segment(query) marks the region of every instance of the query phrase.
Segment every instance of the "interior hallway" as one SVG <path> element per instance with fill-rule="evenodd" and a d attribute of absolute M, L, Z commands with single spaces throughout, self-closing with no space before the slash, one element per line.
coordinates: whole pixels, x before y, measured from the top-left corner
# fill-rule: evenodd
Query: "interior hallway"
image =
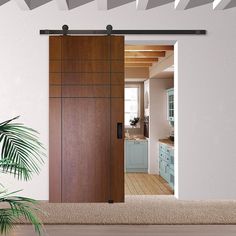
<path fill-rule="evenodd" d="M 125 176 L 125 194 L 128 195 L 171 195 L 173 194 L 173 190 L 169 187 L 168 183 L 161 177 L 159 175 L 155 175 L 143 173 L 126 173 Z"/>

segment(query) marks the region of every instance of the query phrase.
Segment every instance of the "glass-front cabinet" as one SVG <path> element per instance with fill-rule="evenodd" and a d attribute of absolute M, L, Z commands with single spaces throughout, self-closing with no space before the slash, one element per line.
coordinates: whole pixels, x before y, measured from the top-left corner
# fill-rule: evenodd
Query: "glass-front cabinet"
<path fill-rule="evenodd" d="M 171 122 L 174 122 L 174 88 L 170 88 L 172 89 L 168 89 L 167 92 L 167 120 Z"/>

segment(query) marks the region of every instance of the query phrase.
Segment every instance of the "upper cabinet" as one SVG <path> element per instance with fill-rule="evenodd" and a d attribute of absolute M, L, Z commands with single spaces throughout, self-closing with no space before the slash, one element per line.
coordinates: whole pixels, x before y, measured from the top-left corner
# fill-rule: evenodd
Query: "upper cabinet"
<path fill-rule="evenodd" d="M 174 122 L 174 88 L 170 88 L 172 89 L 168 89 L 167 92 L 167 117 L 168 121 L 173 122 Z"/>

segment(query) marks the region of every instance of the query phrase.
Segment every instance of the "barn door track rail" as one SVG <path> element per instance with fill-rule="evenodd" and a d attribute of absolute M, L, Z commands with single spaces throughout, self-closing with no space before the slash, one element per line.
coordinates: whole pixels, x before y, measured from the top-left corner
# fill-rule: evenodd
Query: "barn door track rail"
<path fill-rule="evenodd" d="M 200 29 L 194 30 L 113 30 L 113 29 L 112 25 L 107 25 L 105 30 L 70 30 L 68 25 L 63 25 L 61 30 L 52 30 L 46 29 L 40 30 L 40 35 L 206 35 L 208 31 Z"/>

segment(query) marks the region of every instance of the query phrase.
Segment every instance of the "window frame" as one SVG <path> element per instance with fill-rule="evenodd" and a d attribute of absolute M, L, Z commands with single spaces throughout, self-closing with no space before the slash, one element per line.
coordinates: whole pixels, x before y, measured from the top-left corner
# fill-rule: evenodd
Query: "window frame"
<path fill-rule="evenodd" d="M 137 91 L 138 95 L 137 97 L 138 109 L 137 114 L 140 119 L 141 113 L 141 85 L 137 83 L 126 83 L 125 86 L 125 88 L 136 88 L 138 89 L 138 93 Z M 126 125 L 125 123 L 125 128 L 140 128 L 140 121 L 139 121 L 136 127 L 132 127 L 131 125 Z M 126 98 L 124 98 L 124 103 L 126 102 Z M 124 120 L 125 122 L 125 118 L 124 116 Z M 126 115 L 125 111 L 124 114 Z"/>

